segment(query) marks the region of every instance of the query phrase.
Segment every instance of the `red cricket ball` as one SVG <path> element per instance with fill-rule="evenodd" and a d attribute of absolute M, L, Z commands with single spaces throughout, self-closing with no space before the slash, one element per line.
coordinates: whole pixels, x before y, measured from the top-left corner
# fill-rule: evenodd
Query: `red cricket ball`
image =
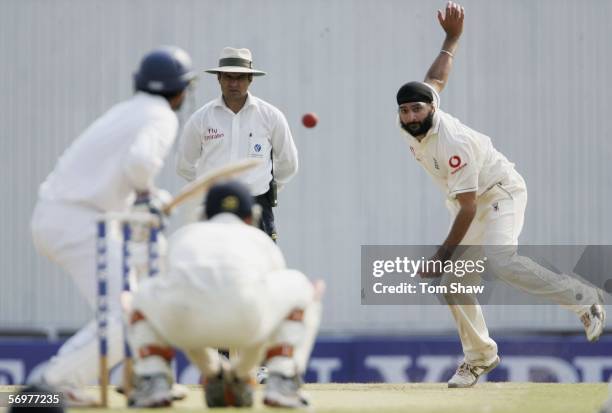
<path fill-rule="evenodd" d="M 306 113 L 302 118 L 302 122 L 305 127 L 308 128 L 312 128 L 316 126 L 318 122 L 318 118 L 316 114 L 311 112 L 310 113 Z"/>

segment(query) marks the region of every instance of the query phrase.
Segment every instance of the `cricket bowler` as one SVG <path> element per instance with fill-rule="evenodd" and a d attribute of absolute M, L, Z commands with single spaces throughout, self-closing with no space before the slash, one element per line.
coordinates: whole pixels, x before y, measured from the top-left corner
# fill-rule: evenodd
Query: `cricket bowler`
<path fill-rule="evenodd" d="M 575 312 L 583 323 L 587 339 L 592 342 L 598 339 L 604 329 L 605 315 L 601 295 L 598 290 L 564 274 L 557 274 L 516 253 L 527 202 L 527 188 L 524 180 L 507 158 L 495 149 L 489 137 L 464 125 L 460 121 L 441 110 L 439 94 L 446 85 L 463 28 L 464 8 L 453 2 L 448 2 L 444 12 L 438 10 L 438 20 L 446 34 L 441 50 L 427 73 L 424 82 L 408 82 L 397 91 L 398 117 L 399 125 L 414 157 L 447 197 L 446 204 L 453 217 L 453 222 L 448 235 L 432 259 L 444 261 L 450 258 L 458 245 L 470 245 L 483 246 L 489 269 L 504 282 L 538 297 L 545 298 Z M 489 335 L 480 305 L 475 297 L 469 294 L 445 296 L 457 327 L 465 358 L 448 383 L 449 387 L 458 388 L 471 387 L 478 381 L 479 377 L 495 368 L 500 362 L 497 345 Z M 421 277 L 437 277 L 443 274 L 423 271 Z"/>

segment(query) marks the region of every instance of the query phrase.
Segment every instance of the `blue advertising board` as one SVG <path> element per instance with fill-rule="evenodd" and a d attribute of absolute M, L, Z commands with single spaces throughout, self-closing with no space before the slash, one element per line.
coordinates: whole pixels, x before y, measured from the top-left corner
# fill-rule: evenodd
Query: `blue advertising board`
<path fill-rule="evenodd" d="M 386 382 L 390 383 L 413 382 L 444 382 L 451 376 L 462 356 L 459 341 L 453 337 L 319 337 L 315 347 L 305 376 L 306 382 Z M 608 381 L 612 373 L 612 337 L 603 337 L 598 343 L 589 343 L 581 336 L 517 336 L 513 337 L 496 337 L 502 361 L 501 365 L 482 379 L 491 381 L 576 382 L 597 382 Z M 0 385 L 21 384 L 38 376 L 49 358 L 57 351 L 62 342 L 49 342 L 45 340 L 6 340 L 0 340 Z M 199 371 L 179 352 L 175 364 L 177 381 L 186 384 L 193 384 L 199 382 Z M 119 367 L 112 372 L 111 382 L 119 383 L 121 375 Z"/>

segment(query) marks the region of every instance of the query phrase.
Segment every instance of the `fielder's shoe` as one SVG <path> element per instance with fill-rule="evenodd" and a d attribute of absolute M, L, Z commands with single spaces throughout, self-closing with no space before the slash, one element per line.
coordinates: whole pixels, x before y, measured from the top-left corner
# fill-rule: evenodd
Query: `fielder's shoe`
<path fill-rule="evenodd" d="M 237 407 L 251 407 L 253 403 L 254 384 L 249 380 L 240 379 L 234 376 L 231 372 L 222 371 L 217 376 L 211 377 L 207 377 L 204 381 L 205 400 L 208 407 L 212 408 L 217 407 L 226 407 L 230 406 Z"/>
<path fill-rule="evenodd" d="M 497 356 L 495 360 L 489 366 L 475 366 L 465 362 L 460 364 L 452 378 L 448 382 L 448 388 L 465 388 L 474 386 L 478 380 L 480 376 L 489 372 L 499 365 L 501 359 Z"/>
<path fill-rule="evenodd" d="M 292 408 L 303 408 L 308 407 L 309 403 L 307 399 L 300 390 L 301 384 L 301 380 L 299 376 L 287 377 L 277 373 L 270 373 L 268 377 L 264 394 L 264 404 L 271 407 Z"/>
<path fill-rule="evenodd" d="M 143 408 L 164 407 L 171 406 L 173 397 L 172 396 L 170 379 L 163 373 L 153 375 L 137 377 L 135 387 L 129 396 L 128 402 L 128 406 L 132 408 Z"/>
<path fill-rule="evenodd" d="M 606 312 L 603 306 L 603 299 L 601 291 L 598 290 L 599 303 L 593 305 L 584 313 L 579 317 L 584 326 L 586 336 L 589 342 L 593 342 L 597 341 L 603 332 L 605 325 Z"/>

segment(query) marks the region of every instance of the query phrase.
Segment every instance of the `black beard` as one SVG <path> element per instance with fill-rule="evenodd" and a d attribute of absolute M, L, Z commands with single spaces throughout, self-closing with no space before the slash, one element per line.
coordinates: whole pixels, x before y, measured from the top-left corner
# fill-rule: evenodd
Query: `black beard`
<path fill-rule="evenodd" d="M 433 125 L 433 116 L 434 112 L 432 110 L 427 117 L 421 122 L 404 123 L 400 121 L 402 129 L 404 129 L 408 133 L 414 137 L 425 135 Z"/>

